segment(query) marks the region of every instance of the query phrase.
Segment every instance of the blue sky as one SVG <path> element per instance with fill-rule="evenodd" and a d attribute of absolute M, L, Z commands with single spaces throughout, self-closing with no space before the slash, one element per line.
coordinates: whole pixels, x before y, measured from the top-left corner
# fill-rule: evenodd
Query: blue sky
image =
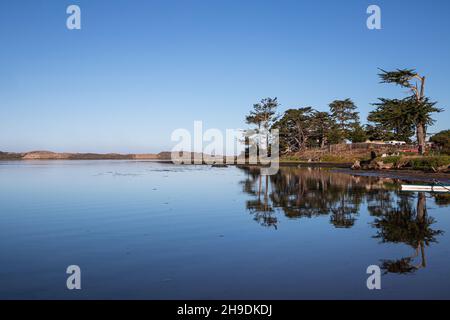
<path fill-rule="evenodd" d="M 265 97 L 279 97 L 281 110 L 309 105 L 325 111 L 333 99 L 352 98 L 360 109 L 363 120 L 379 97 L 402 97 L 404 93 L 400 88 L 378 83 L 377 67 L 386 69 L 411 67 L 428 76 L 427 94 L 444 108 L 450 105 L 449 75 L 450 71 L 450 22 L 450 2 L 446 0 L 422 1 L 392 0 L 388 1 L 262 0 L 92 0 L 76 1 L 54 0 L 0 1 L 0 151 L 45 150 L 87 152 L 155 152 L 171 149 L 170 133 L 177 128 L 193 129 L 193 120 L 202 120 L 205 128 L 243 128 L 245 115 L 254 103 Z M 366 26 L 366 10 L 369 4 L 378 4 L 382 10 L 382 30 L 368 30 Z M 79 5 L 82 12 L 82 29 L 70 31 L 66 27 L 66 7 L 71 4 Z M 449 112 L 436 115 L 437 123 L 430 131 L 448 129 Z"/>

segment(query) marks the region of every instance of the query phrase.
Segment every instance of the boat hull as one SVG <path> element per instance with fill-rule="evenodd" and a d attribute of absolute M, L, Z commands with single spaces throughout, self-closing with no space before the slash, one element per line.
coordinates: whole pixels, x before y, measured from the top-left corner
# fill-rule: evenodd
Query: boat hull
<path fill-rule="evenodd" d="M 450 192 L 450 186 L 444 186 L 416 185 L 402 185 L 401 187 L 402 191 L 421 192 Z"/>

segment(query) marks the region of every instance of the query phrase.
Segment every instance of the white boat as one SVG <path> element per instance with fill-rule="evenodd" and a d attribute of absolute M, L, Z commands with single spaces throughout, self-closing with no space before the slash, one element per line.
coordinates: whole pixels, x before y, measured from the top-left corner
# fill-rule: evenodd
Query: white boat
<path fill-rule="evenodd" d="M 401 190 L 403 191 L 420 192 L 418 191 L 429 192 L 450 192 L 450 186 L 442 185 L 401 185 Z"/>

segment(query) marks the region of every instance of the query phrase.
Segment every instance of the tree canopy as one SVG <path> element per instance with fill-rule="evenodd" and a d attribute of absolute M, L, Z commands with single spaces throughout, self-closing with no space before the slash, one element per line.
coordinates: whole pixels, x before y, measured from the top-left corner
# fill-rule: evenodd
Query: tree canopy
<path fill-rule="evenodd" d="M 359 112 L 356 111 L 357 107 L 351 99 L 348 98 L 344 100 L 336 100 L 330 103 L 329 108 L 330 108 L 331 118 L 333 119 L 336 132 L 335 133 L 339 136 L 338 141 L 339 139 L 341 143 L 344 139 L 351 140 L 352 131 L 360 125 Z"/>
<path fill-rule="evenodd" d="M 273 128 L 279 129 L 280 137 L 280 150 L 286 153 L 294 153 L 312 147 L 324 147 L 330 144 L 338 144 L 349 140 L 353 143 L 364 142 L 368 140 L 396 140 L 411 143 L 411 138 L 416 135 L 420 153 L 424 153 L 426 145 L 426 134 L 427 128 L 434 123 L 433 114 L 442 111 L 429 97 L 425 96 L 425 89 L 426 77 L 419 74 L 413 69 L 398 69 L 391 71 L 380 69 L 379 77 L 382 83 L 393 84 L 408 89 L 409 95 L 403 98 L 379 98 L 378 102 L 371 104 L 376 108 L 368 114 L 368 124 L 362 126 L 357 108 L 352 99 L 334 100 L 329 105 L 329 111 L 318 111 L 314 107 L 308 106 L 287 109 L 279 118 L 275 113 L 279 105 L 277 98 L 266 98 L 253 105 L 253 108 L 246 118 L 247 124 L 255 125 L 257 133 L 266 132 Z M 434 139 L 445 146 L 442 136 Z M 268 132 L 265 141 L 269 142 L 270 136 Z M 259 142 L 255 142 L 257 149 Z M 447 151 L 447 147 L 442 147 Z"/>
<path fill-rule="evenodd" d="M 438 133 L 434 135 L 430 138 L 430 141 L 434 143 L 439 148 L 441 152 L 446 154 L 450 154 L 450 130 L 446 130 Z"/>
<path fill-rule="evenodd" d="M 415 128 L 417 140 L 419 147 L 419 152 L 424 154 L 426 145 L 426 134 L 427 126 L 431 125 L 434 121 L 431 114 L 443 111 L 435 106 L 437 102 L 432 102 L 429 98 L 425 96 L 425 89 L 426 77 L 420 75 L 413 69 L 397 69 L 393 71 L 386 71 L 380 68 L 381 72 L 379 75 L 382 83 L 391 83 L 400 86 L 409 90 L 411 95 L 403 99 L 389 99 L 379 98 L 380 102 L 373 104 L 378 108 L 369 115 L 369 120 L 386 128 L 393 130 L 396 135 L 406 136 L 412 128 Z"/>

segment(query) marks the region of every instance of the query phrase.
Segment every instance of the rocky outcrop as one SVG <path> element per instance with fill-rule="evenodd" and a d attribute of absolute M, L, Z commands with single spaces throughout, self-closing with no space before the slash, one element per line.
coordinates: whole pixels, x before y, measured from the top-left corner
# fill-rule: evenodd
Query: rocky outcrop
<path fill-rule="evenodd" d="M 361 168 L 361 164 L 359 160 L 356 160 L 352 166 L 351 169 L 356 170 L 360 170 Z"/>
<path fill-rule="evenodd" d="M 394 166 L 394 164 L 392 163 L 385 163 L 382 161 L 375 161 L 374 165 L 374 169 L 377 170 L 388 170 L 393 168 Z"/>
<path fill-rule="evenodd" d="M 375 158 L 374 160 L 368 161 L 358 161 L 360 160 L 355 161 L 351 168 L 354 170 L 361 170 L 359 169 L 368 170 L 387 170 L 395 168 L 393 163 L 385 163 L 382 161 L 377 161 Z"/>

